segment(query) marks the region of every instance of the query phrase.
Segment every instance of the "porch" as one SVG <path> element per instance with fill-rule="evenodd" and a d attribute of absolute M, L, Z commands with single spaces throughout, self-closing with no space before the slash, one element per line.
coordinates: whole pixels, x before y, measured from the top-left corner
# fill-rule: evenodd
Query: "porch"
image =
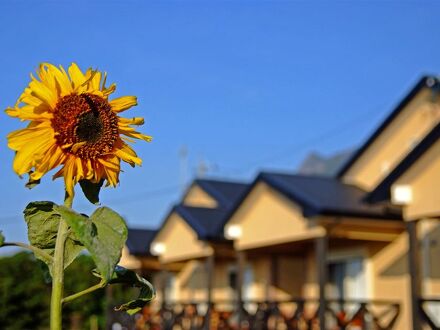
<path fill-rule="evenodd" d="M 145 326 L 149 329 L 183 329 L 200 330 L 209 329 L 213 330 L 246 329 L 276 330 L 280 329 L 305 330 L 320 329 L 319 318 L 320 305 L 318 299 L 289 299 L 276 301 L 244 301 L 241 306 L 234 300 L 217 301 L 210 305 L 207 301 L 177 302 L 166 304 L 156 313 L 149 312 L 145 319 Z M 335 330 L 362 329 L 382 330 L 393 329 L 400 312 L 399 302 L 380 300 L 360 300 L 326 299 L 325 308 L 326 329 Z"/>

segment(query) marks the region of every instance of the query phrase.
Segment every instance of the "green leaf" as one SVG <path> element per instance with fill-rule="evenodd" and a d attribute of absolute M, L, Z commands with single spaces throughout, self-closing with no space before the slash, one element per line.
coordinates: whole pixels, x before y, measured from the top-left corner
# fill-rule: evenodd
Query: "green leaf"
<path fill-rule="evenodd" d="M 125 222 L 121 216 L 112 210 L 106 207 L 99 208 L 88 218 L 64 206 L 58 206 L 56 209 L 66 221 L 76 236 L 84 245 L 90 253 L 100 273 L 105 281 L 109 281 L 112 277 L 115 266 L 118 262 L 121 256 L 121 252 L 127 238 L 127 228 Z"/>
<path fill-rule="evenodd" d="M 53 249 L 55 246 L 56 236 L 57 234 L 60 216 L 54 209 L 56 205 L 55 203 L 47 201 L 42 201 L 40 202 L 32 202 L 27 205 L 24 211 L 24 217 L 28 227 L 28 238 L 31 244 L 32 245 L 41 249 Z"/>
<path fill-rule="evenodd" d="M 79 183 L 85 196 L 91 203 L 96 205 L 99 204 L 99 196 L 100 190 L 103 184 L 104 180 L 99 181 L 101 182 L 96 183 L 92 182 L 89 180 L 83 179 L 85 180 L 80 180 Z"/>
<path fill-rule="evenodd" d="M 4 244 L 5 240 L 5 238 L 3 234 L 2 235 L 2 231 L 0 231 L 0 246 L 2 246 Z"/>
<path fill-rule="evenodd" d="M 130 301 L 115 308 L 116 311 L 126 311 L 130 316 L 138 312 L 149 302 L 154 298 L 156 294 L 154 288 L 150 282 L 143 278 L 133 271 L 124 268 L 120 266 L 116 266 L 112 277 L 108 284 L 128 284 L 140 288 L 140 293 L 137 299 Z"/>
<path fill-rule="evenodd" d="M 31 245 L 40 249 L 52 256 L 54 255 L 54 251 L 57 233 L 60 220 L 60 216 L 55 209 L 58 206 L 54 203 L 49 201 L 41 201 L 39 202 L 32 202 L 27 205 L 24 211 L 24 215 L 28 228 L 28 238 Z M 70 233 L 66 240 L 64 255 L 64 268 L 67 268 L 84 248 L 80 242 L 75 238 L 74 233 Z M 37 253 L 39 251 L 34 251 L 35 256 L 47 264 L 49 268 L 50 273 L 52 273 L 52 265 L 51 260 L 47 259 L 44 254 Z"/>

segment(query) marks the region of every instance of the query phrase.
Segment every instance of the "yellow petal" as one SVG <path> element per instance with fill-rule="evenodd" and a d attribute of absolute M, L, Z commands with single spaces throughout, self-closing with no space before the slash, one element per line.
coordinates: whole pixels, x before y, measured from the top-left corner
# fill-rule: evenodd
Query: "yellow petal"
<path fill-rule="evenodd" d="M 68 196 L 74 196 L 74 189 L 75 181 L 74 183 L 75 161 L 75 157 L 73 156 L 69 157 L 64 166 L 63 174 L 64 178 L 66 192 L 70 195 Z"/>
<path fill-rule="evenodd" d="M 99 163 L 100 163 L 105 167 L 111 168 L 111 169 L 115 170 L 119 170 L 120 164 L 117 157 L 113 157 L 109 158 L 108 157 L 106 158 L 102 158 L 98 159 Z"/>
<path fill-rule="evenodd" d="M 31 180 L 37 180 L 41 178 L 45 174 L 54 168 L 62 164 L 66 156 L 62 150 L 57 145 L 53 145 L 45 154 L 45 156 L 41 159 L 39 163 L 35 165 L 35 171 L 31 175 Z"/>
<path fill-rule="evenodd" d="M 133 106 L 137 106 L 137 98 L 134 96 L 125 96 L 117 98 L 116 98 L 110 101 L 109 102 L 110 105 L 113 111 L 117 113 L 120 112 L 124 111 L 128 109 Z"/>
<path fill-rule="evenodd" d="M 45 121 L 49 120 L 53 118 L 53 114 L 51 112 L 45 111 L 41 112 L 41 111 L 36 109 L 34 106 L 26 105 L 20 108 L 16 107 L 17 108 L 7 108 L 5 111 L 9 116 L 19 118 L 23 121 L 26 120 L 41 121 Z"/>
<path fill-rule="evenodd" d="M 76 63 L 72 63 L 68 69 L 68 71 L 71 81 L 73 88 L 76 90 L 84 83 L 86 79 L 85 76 L 79 68 Z"/>
<path fill-rule="evenodd" d="M 13 150 L 17 151 L 23 147 L 31 147 L 35 143 L 42 142 L 46 140 L 50 140 L 54 144 L 53 131 L 47 123 L 41 123 L 40 125 L 26 128 L 14 131 L 8 134 L 7 138 L 8 140 L 8 147 Z"/>
<path fill-rule="evenodd" d="M 144 118 L 140 117 L 126 118 L 119 117 L 119 119 L 118 120 L 120 125 L 125 125 L 123 126 L 130 125 L 135 125 L 139 126 L 144 124 Z"/>
<path fill-rule="evenodd" d="M 32 89 L 31 89 L 28 87 L 26 87 L 23 93 L 20 97 L 17 102 L 18 103 L 17 106 L 20 103 L 25 103 L 32 106 L 37 107 L 38 107 L 45 103 L 39 98 L 33 95 L 32 94 Z"/>
<path fill-rule="evenodd" d="M 134 168 L 135 164 L 140 165 L 142 164 L 142 160 L 139 158 L 137 156 L 133 149 L 123 142 L 121 140 L 121 144 L 120 148 L 115 150 L 114 154 L 124 161 L 128 163 L 132 166 L 133 166 Z"/>
<path fill-rule="evenodd" d="M 117 157 L 107 158 L 106 160 L 102 159 L 99 160 L 100 162 L 103 166 L 103 168 L 108 185 L 115 186 L 118 184 L 119 180 L 118 175 L 119 177 L 120 167 L 120 162 L 118 158 Z"/>
<path fill-rule="evenodd" d="M 36 97 L 45 103 L 50 106 L 51 109 L 54 109 L 56 105 L 58 100 L 58 96 L 55 90 L 50 89 L 50 88 L 41 82 L 37 80 L 32 76 L 31 76 L 33 80 L 29 83 L 29 88 L 32 92 L 32 96 Z"/>
<path fill-rule="evenodd" d="M 54 82 L 55 82 L 58 89 L 58 96 L 64 96 L 72 93 L 73 91 L 72 85 L 66 72 L 62 66 L 58 68 L 55 66 L 51 64 L 47 63 L 43 63 L 40 67 L 41 67 L 41 71 L 46 72 L 46 74 L 49 78 L 51 76 Z"/>
<path fill-rule="evenodd" d="M 145 135 L 134 130 L 133 128 L 129 127 L 123 127 L 119 126 L 119 133 L 134 138 L 143 140 L 147 142 L 151 142 L 152 141 L 152 137 L 147 135 Z"/>
<path fill-rule="evenodd" d="M 36 139 L 31 143 L 26 144 L 21 147 L 17 152 L 14 159 L 13 164 L 13 169 L 18 175 L 22 175 L 29 172 L 34 165 L 50 148 L 53 144 L 55 142 L 49 139 L 39 138 L 41 139 Z"/>

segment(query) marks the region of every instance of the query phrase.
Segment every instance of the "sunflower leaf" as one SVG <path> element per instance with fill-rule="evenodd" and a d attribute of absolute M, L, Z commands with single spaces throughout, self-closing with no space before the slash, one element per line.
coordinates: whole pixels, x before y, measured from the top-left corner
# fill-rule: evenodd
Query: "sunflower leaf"
<path fill-rule="evenodd" d="M 83 192 L 85 196 L 92 204 L 99 205 L 99 196 L 100 190 L 103 184 L 104 180 L 102 180 L 97 183 L 92 182 L 89 180 L 83 179 L 85 180 L 80 180 L 79 183 Z"/>
<path fill-rule="evenodd" d="M 154 288 L 150 282 L 143 278 L 133 271 L 127 269 L 120 266 L 116 266 L 113 274 L 111 278 L 108 283 L 111 284 L 127 284 L 139 288 L 140 292 L 138 298 L 134 300 L 128 302 L 117 307 L 115 307 L 115 311 L 126 311 L 129 315 L 133 315 L 139 311 L 149 302 L 154 298 L 156 294 Z"/>
<path fill-rule="evenodd" d="M 121 252 L 127 238 L 128 231 L 125 222 L 121 216 L 112 210 L 106 207 L 99 208 L 88 218 L 64 206 L 57 206 L 57 211 L 69 225 L 71 229 L 75 234 L 79 241 L 81 241 L 90 253 L 103 279 L 107 282 L 112 278 L 115 266 L 121 257 Z"/>
<path fill-rule="evenodd" d="M 55 209 L 57 206 L 55 203 L 48 201 L 29 202 L 24 211 L 24 217 L 28 227 L 28 237 L 30 244 L 52 256 L 54 255 L 55 243 L 60 220 L 60 216 Z M 64 268 L 67 268 L 84 248 L 80 242 L 76 238 L 74 233 L 70 233 L 66 240 L 64 252 Z M 52 264 L 45 254 L 41 254 L 36 251 L 35 256 L 48 265 L 50 273 L 52 273 Z"/>

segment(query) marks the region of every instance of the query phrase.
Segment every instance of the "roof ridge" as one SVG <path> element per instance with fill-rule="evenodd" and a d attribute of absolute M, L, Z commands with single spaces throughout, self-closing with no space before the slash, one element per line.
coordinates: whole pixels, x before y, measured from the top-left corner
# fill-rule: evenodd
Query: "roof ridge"
<path fill-rule="evenodd" d="M 438 122 L 420 142 L 411 150 L 375 188 L 375 189 L 366 195 L 365 200 L 370 203 L 375 203 L 380 201 L 387 197 L 390 192 L 389 191 L 390 186 L 403 175 L 405 171 L 421 158 L 430 147 L 437 142 L 440 138 L 440 122 Z"/>
<path fill-rule="evenodd" d="M 423 75 L 419 80 L 401 100 L 397 104 L 391 112 L 380 124 L 366 140 L 362 143 L 361 147 L 356 150 L 353 154 L 341 167 L 336 174 L 336 177 L 341 178 L 352 166 L 358 159 L 378 137 L 393 121 L 400 113 L 417 93 L 424 88 L 429 88 L 431 89 L 440 87 L 440 81 L 438 77 L 434 75 Z"/>

